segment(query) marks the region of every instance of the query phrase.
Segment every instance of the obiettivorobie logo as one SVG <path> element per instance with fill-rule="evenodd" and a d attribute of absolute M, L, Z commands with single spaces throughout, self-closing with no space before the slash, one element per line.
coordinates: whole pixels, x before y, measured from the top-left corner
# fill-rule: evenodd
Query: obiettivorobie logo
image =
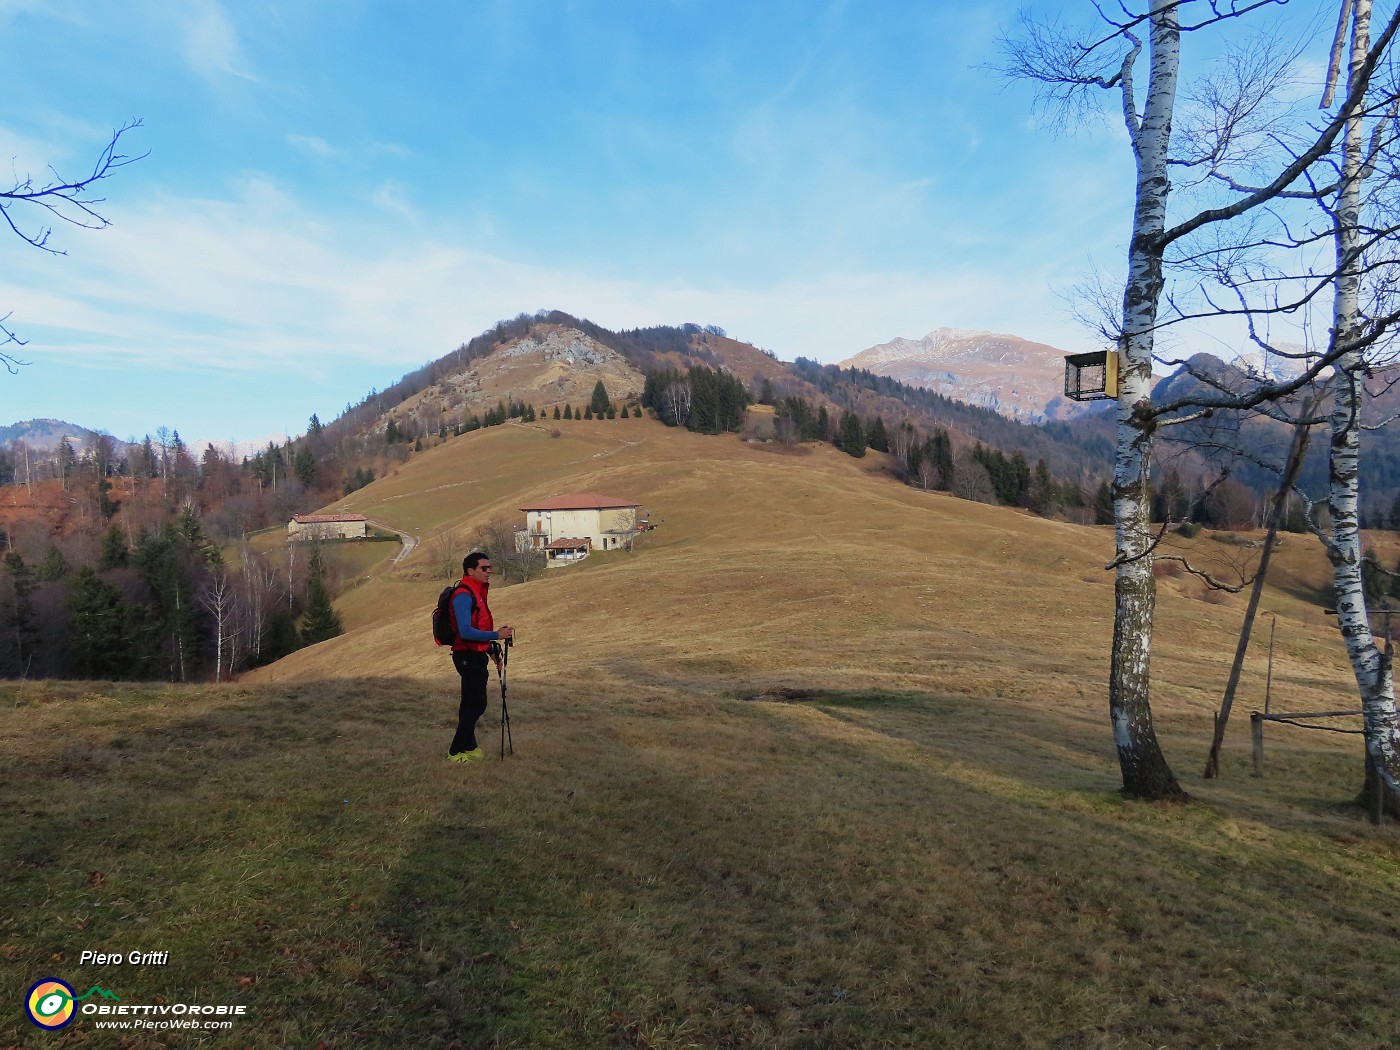
<path fill-rule="evenodd" d="M 75 1004 L 96 994 L 107 1000 L 120 1002 L 120 998 L 114 993 L 95 985 L 82 995 L 76 995 L 72 986 L 57 978 L 48 978 L 36 982 L 30 989 L 25 1002 L 26 1013 L 31 1023 L 44 1030 L 57 1030 L 65 1027 L 74 1020 L 76 1013 Z"/>
<path fill-rule="evenodd" d="M 31 986 L 25 1000 L 25 1011 L 32 1024 L 46 1031 L 56 1031 L 70 1025 L 79 1015 L 91 1019 L 96 1027 L 164 1030 L 187 1029 L 225 1029 L 248 1017 L 249 1006 L 239 1004 L 216 1004 L 182 1001 L 168 1003 L 163 1000 L 146 1004 L 125 1002 L 112 991 L 94 985 L 81 995 L 76 994 L 72 985 L 58 978 L 45 978 Z"/>

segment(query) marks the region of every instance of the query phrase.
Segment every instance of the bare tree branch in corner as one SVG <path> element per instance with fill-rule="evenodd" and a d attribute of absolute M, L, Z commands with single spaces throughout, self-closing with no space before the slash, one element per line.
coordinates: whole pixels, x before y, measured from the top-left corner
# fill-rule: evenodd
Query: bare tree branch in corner
<path fill-rule="evenodd" d="M 0 192 L 0 215 L 13 233 L 31 246 L 54 255 L 67 254 L 50 243 L 55 223 L 60 222 L 91 230 L 106 228 L 111 223 L 99 209 L 106 199 L 98 194 L 99 185 L 122 168 L 144 158 L 148 153 L 131 156 L 119 152 L 123 136 L 143 125 L 136 117 L 115 130 L 87 173 L 75 178 L 67 178 L 49 165 L 47 178 L 15 174 L 11 189 Z M 26 363 L 5 348 L 27 344 L 10 326 L 8 312 L 0 320 L 0 364 L 13 375 Z"/>

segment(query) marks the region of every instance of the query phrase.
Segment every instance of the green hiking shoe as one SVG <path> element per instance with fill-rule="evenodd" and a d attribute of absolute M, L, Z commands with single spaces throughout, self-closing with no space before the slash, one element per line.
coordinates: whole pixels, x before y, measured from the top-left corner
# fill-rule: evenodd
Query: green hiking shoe
<path fill-rule="evenodd" d="M 449 761 L 460 764 L 466 764 L 476 760 L 484 759 L 484 751 L 479 747 L 473 750 L 449 755 Z"/>

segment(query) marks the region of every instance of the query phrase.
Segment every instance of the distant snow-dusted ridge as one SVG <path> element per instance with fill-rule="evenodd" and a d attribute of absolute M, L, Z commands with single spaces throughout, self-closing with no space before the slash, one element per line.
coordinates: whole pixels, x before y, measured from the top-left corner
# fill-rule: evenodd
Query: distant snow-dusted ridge
<path fill-rule="evenodd" d="M 1014 419 L 1030 422 L 1061 417 L 1075 407 L 1063 398 L 1064 350 L 1009 334 L 941 327 L 917 340 L 899 337 L 867 349 L 839 363 L 841 367 L 860 368 L 964 402 L 995 411 Z"/>

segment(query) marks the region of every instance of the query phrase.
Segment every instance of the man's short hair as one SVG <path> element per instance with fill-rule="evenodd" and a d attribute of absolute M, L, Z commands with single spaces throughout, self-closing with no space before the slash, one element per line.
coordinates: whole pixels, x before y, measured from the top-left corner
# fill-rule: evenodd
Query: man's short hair
<path fill-rule="evenodd" d="M 475 551 L 465 557 L 463 564 L 463 573 L 476 568 L 482 560 L 489 560 L 490 556 L 487 552 L 481 551 Z"/>

